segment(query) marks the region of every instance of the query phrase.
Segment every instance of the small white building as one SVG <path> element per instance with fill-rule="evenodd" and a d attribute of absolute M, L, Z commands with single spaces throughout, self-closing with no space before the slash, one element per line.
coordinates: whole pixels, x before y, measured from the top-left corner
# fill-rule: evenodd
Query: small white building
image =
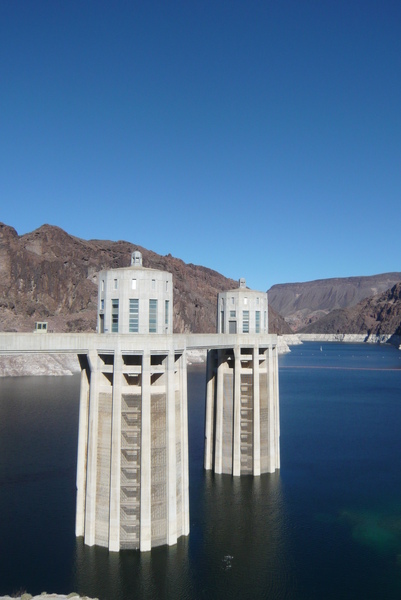
<path fill-rule="evenodd" d="M 136 333 L 143 334 L 160 333 L 171 334 L 173 330 L 173 286 L 171 273 L 142 267 L 142 255 L 138 250 L 131 254 L 131 267 L 106 270 L 99 272 L 98 311 L 97 333 Z"/>
<path fill-rule="evenodd" d="M 41 333 L 41 334 L 49 332 L 48 331 L 48 322 L 35 322 L 35 326 L 34 333 Z"/>
<path fill-rule="evenodd" d="M 244 333 L 268 333 L 268 298 L 267 293 L 253 290 L 246 287 L 245 279 L 240 279 L 238 288 L 233 290 L 222 292 L 218 294 L 218 302 L 217 333 L 224 333 L 237 334 Z"/>

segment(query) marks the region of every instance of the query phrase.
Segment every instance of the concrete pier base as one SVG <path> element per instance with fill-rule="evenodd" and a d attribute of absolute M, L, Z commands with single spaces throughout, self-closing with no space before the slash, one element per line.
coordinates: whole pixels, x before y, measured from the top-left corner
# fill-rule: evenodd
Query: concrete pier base
<path fill-rule="evenodd" d="M 217 473 L 226 473 L 235 476 L 251 474 L 258 476 L 262 473 L 271 473 L 280 467 L 280 458 L 279 439 L 280 435 L 279 418 L 278 370 L 277 345 L 273 344 L 265 346 L 259 344 L 256 335 L 254 344 L 244 346 L 240 345 L 218 350 L 209 350 L 207 356 L 205 440 L 204 467 Z"/>
<path fill-rule="evenodd" d="M 125 548 L 147 551 L 155 546 L 176 543 L 178 538 L 189 533 L 187 378 L 186 350 L 207 350 L 207 392 L 204 465 L 206 469 L 238 476 L 273 472 L 280 467 L 277 335 L 261 334 L 156 334 L 152 335 L 108 334 L 51 334 L 47 335 L 0 333 L 0 354 L 43 353 L 69 353 L 78 355 L 81 368 L 81 377 L 77 472 L 76 535 L 84 538 L 85 544 L 103 546 L 114 552 Z"/>
<path fill-rule="evenodd" d="M 78 453 L 76 535 L 83 536 L 86 544 L 103 546 L 112 551 L 123 549 L 139 549 L 145 552 L 155 546 L 176 544 L 178 537 L 189 534 L 186 370 L 185 351 L 176 351 L 172 346 L 159 352 L 145 350 L 134 352 L 119 349 L 93 351 L 81 359 L 82 371 Z"/>

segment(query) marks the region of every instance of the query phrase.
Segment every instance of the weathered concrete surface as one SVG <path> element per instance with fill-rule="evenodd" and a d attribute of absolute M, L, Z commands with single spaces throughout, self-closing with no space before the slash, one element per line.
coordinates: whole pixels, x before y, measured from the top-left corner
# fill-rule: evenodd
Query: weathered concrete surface
<path fill-rule="evenodd" d="M 110 353 L 117 349 L 124 352 L 141 351 L 157 352 L 172 349 L 178 351 L 195 349 L 202 350 L 229 348 L 233 346 L 233 338 L 240 347 L 252 347 L 257 343 L 261 346 L 272 344 L 277 345 L 277 334 L 237 334 L 233 336 L 229 334 L 173 334 L 169 335 L 159 334 L 146 335 L 136 334 L 100 334 L 73 333 L 40 335 L 25 333 L 0 333 L 0 355 L 9 355 L 25 353 L 45 353 L 58 354 L 62 353 L 87 354 L 91 351 L 105 349 Z"/>
<path fill-rule="evenodd" d="M 224 473 L 235 476 L 250 475 L 258 476 L 262 473 L 271 473 L 280 468 L 280 445 L 278 371 L 277 345 L 264 347 L 255 343 L 254 348 L 243 348 L 236 344 L 230 349 L 212 350 L 208 352 L 207 367 L 207 387 L 205 437 L 204 468 L 219 474 Z"/>
<path fill-rule="evenodd" d="M 41 335 L 18 333 L 0 333 L 0 377 L 11 376 L 38 375 L 70 375 L 80 371 L 76 353 L 86 354 L 91 350 L 101 347 L 112 349 L 120 346 L 124 349 L 129 350 L 133 349 L 164 350 L 169 344 L 170 336 L 156 334 L 151 336 L 132 334 L 113 334 L 105 335 L 79 333 L 71 334 L 53 334 Z M 204 360 L 206 349 L 213 347 L 229 347 L 232 343 L 232 336 L 223 334 L 174 334 L 174 347 L 178 350 L 188 349 L 188 364 L 198 363 Z M 244 334 L 240 337 L 243 341 L 242 345 L 253 345 L 253 335 Z M 267 334 L 258 337 L 263 342 L 277 339 L 275 334 Z"/>
<path fill-rule="evenodd" d="M 56 354 L 36 353 L 32 352 L 28 353 L 19 354 L 14 351 L 11 355 L 0 354 L 0 377 L 29 376 L 69 376 L 79 372 L 80 368 L 77 355 L 73 353 Z M 297 335 L 284 335 L 278 337 L 278 353 L 282 354 L 290 352 L 289 345 L 293 345 L 302 343 Z M 206 363 L 206 349 L 193 349 L 187 351 L 187 361 L 188 365 Z M 17 334 L 7 334 L 7 336 L 15 335 Z M 78 334 L 83 336 L 86 334 Z"/>

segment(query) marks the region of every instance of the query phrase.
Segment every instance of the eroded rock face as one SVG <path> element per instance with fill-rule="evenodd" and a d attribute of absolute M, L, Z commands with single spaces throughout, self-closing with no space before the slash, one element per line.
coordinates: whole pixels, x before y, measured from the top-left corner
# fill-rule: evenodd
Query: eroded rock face
<path fill-rule="evenodd" d="M 26 354 L 0 355 L 0 377 L 41 375 L 50 376 L 69 376 L 80 371 L 80 367 L 78 357 L 73 354 Z"/>
<path fill-rule="evenodd" d="M 390 289 L 382 293 L 362 301 L 355 306 L 346 309 L 333 311 L 323 318 L 316 322 L 306 327 L 301 331 L 305 333 L 336 334 L 363 334 L 369 337 L 392 336 L 397 336 L 401 335 L 401 283 L 398 283 Z"/>
<path fill-rule="evenodd" d="M 174 285 L 174 329 L 175 333 L 194 332 L 212 333 L 216 331 L 216 304 L 218 292 L 237 287 L 238 283 L 206 267 L 186 263 L 170 255 L 162 256 L 126 241 L 84 240 L 70 235 L 58 227 L 45 225 L 30 233 L 21 236 L 11 227 L 0 223 L 0 331 L 33 332 L 35 321 L 48 321 L 49 330 L 60 332 L 84 332 L 95 331 L 96 321 L 98 272 L 103 269 L 130 266 L 131 251 L 138 250 L 143 254 L 143 266 L 172 272 Z M 289 332 L 288 327 L 280 316 L 268 310 L 272 333 Z"/>
<path fill-rule="evenodd" d="M 351 307 L 356 305 L 363 300 L 383 292 L 389 289 L 401 280 L 401 271 L 370 276 L 343 278 L 334 278 L 298 283 L 291 283 L 274 285 L 269 291 L 269 301 L 273 308 L 281 314 L 295 331 L 301 330 L 302 328 L 319 320 L 332 311 Z"/>

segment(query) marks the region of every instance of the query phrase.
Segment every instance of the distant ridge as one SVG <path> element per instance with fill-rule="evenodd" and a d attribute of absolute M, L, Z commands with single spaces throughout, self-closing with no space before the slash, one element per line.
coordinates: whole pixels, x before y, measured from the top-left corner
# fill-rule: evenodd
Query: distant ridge
<path fill-rule="evenodd" d="M 125 241 L 85 240 L 70 235 L 61 228 L 47 224 L 30 233 L 19 236 L 15 229 L 0 222 L 0 331 L 33 331 L 35 321 L 48 321 L 50 330 L 61 332 L 76 331 L 94 331 L 96 327 L 97 297 L 97 273 L 102 269 L 129 266 L 132 250 L 141 250 L 143 257 L 144 266 L 168 271 L 173 274 L 174 290 L 174 332 L 198 332 L 211 333 L 216 331 L 216 305 L 218 292 L 237 287 L 238 283 L 209 268 L 186 263 L 170 254 L 162 256 L 139 246 Z M 291 331 L 282 317 L 269 308 L 270 333 L 287 333 Z"/>
<path fill-rule="evenodd" d="M 283 316 L 295 332 L 312 323 L 316 322 L 330 312 L 336 309 L 341 309 L 354 306 L 364 299 L 385 291 L 401 281 L 401 271 L 368 276 L 323 279 L 301 283 L 293 283 L 279 284 L 272 286 L 268 292 L 270 305 Z"/>
<path fill-rule="evenodd" d="M 309 325 L 301 330 L 302 333 L 340 334 L 363 334 L 380 336 L 382 335 L 401 336 L 401 283 L 398 283 L 390 289 L 386 291 L 367 299 L 363 300 L 356 305 L 345 309 L 334 310 L 318 321 Z"/>

